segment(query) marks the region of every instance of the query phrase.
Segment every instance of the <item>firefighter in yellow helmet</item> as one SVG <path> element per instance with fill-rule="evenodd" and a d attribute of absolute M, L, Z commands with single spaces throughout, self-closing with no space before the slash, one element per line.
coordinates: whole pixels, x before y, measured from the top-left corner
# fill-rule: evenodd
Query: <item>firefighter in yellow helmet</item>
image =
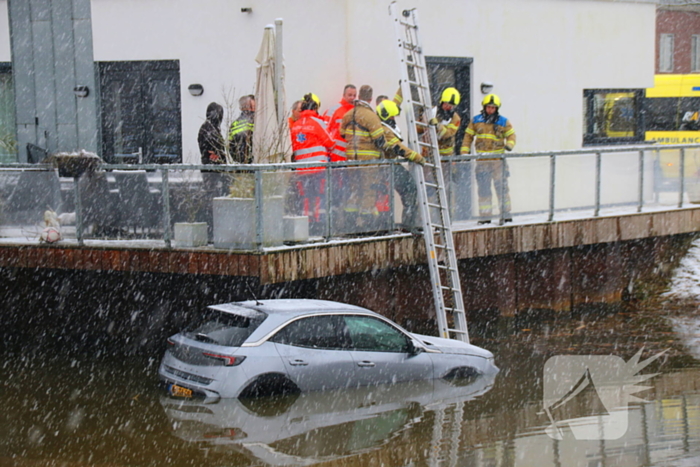
<path fill-rule="evenodd" d="M 501 100 L 496 94 L 488 94 L 483 99 L 481 113 L 473 118 L 466 130 L 460 154 L 470 154 L 473 141 L 476 153 L 480 155 L 495 154 L 501 154 L 514 148 L 516 141 L 515 131 L 508 119 L 500 115 Z M 480 224 L 490 223 L 493 209 L 492 200 L 492 181 L 499 200 L 499 206 L 503 206 L 504 222 L 512 222 L 509 188 L 507 181 L 508 169 L 505 159 L 486 159 L 476 160 L 476 176 L 478 188 Z M 503 164 L 506 164 L 505 169 L 506 178 L 503 175 Z M 503 199 L 499 198 L 503 192 Z"/>
<path fill-rule="evenodd" d="M 430 124 L 435 126 L 438 140 L 439 151 L 441 156 L 450 156 L 455 154 L 455 136 L 461 122 L 461 118 L 456 111 L 456 107 L 460 102 L 461 97 L 459 91 L 453 87 L 448 87 L 442 93 L 438 106 L 432 109 L 429 121 Z"/>
<path fill-rule="evenodd" d="M 370 105 L 372 98 L 373 91 L 370 85 L 362 85 L 360 89 L 353 109 L 348 111 L 343 117 L 340 127 L 341 136 L 347 141 L 346 154 L 348 160 L 372 160 L 379 159 L 385 151 L 400 155 L 397 148 L 399 141 L 387 141 L 385 134 L 385 129 L 380 118 Z M 359 228 L 366 232 L 371 230 L 379 214 L 376 204 L 376 187 L 381 185 L 383 173 L 377 167 L 370 166 L 355 170 L 348 170 L 343 174 L 347 176 L 347 186 L 342 189 L 348 190 L 348 197 L 344 207 L 346 224 L 350 228 Z M 413 151 L 409 151 L 402 156 L 416 163 L 422 163 L 422 157 Z"/>
<path fill-rule="evenodd" d="M 382 122 L 386 144 L 383 151 L 383 157 L 392 159 L 398 156 L 405 158 L 409 161 L 423 165 L 425 161 L 423 157 L 403 144 L 400 130 L 394 118 L 400 114 L 400 109 L 395 100 L 390 100 L 386 97 L 376 106 L 376 112 Z M 394 179 L 394 188 L 399 195 L 403 207 L 401 228 L 407 231 L 415 231 L 418 222 L 417 215 L 417 190 L 415 181 L 410 173 L 403 165 L 395 164 L 392 168 Z"/>

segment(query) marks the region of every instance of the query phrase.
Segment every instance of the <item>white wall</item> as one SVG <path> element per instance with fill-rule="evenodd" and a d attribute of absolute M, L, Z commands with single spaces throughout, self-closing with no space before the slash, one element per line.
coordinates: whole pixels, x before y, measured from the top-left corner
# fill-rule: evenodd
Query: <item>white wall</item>
<path fill-rule="evenodd" d="M 400 8 L 418 8 L 425 55 L 465 57 L 473 57 L 472 76 L 472 111 L 479 112 L 482 95 L 478 87 L 482 81 L 492 81 L 495 85 L 494 90 L 503 100 L 502 114 L 512 121 L 518 135 L 518 151 L 526 152 L 551 149 L 572 149 L 581 147 L 583 122 L 582 90 L 588 88 L 643 88 L 653 86 L 654 60 L 655 5 L 591 0 L 442 0 L 439 4 L 426 0 L 400 0 Z M 394 91 L 398 77 L 395 53 L 391 47 L 394 35 L 387 16 L 387 2 L 375 0 L 351 3 L 354 29 L 350 30 L 351 36 L 361 40 L 353 43 L 349 54 L 352 79 L 362 80 L 371 70 L 375 72 L 375 82 L 382 91 Z M 370 3 L 376 14 L 367 15 Z M 373 55 L 369 51 L 374 47 L 380 53 Z"/>
<path fill-rule="evenodd" d="M 389 0 L 132 0 L 92 0 L 94 55 L 95 61 L 179 59 L 181 68 L 183 155 L 185 162 L 198 162 L 196 135 L 210 101 L 224 102 L 226 92 L 234 103 L 237 97 L 254 91 L 255 61 L 265 25 L 283 17 L 288 105 L 310 90 L 321 97 L 324 109 L 339 100 L 344 84 L 372 84 L 376 94 L 393 94 L 399 77 L 392 22 L 388 13 Z M 599 0 L 400 0 L 399 7 L 418 7 L 426 55 L 473 58 L 473 111 L 478 111 L 481 96 L 478 86 L 483 80 L 491 80 L 503 101 L 502 114 L 512 120 L 518 134 L 518 151 L 579 148 L 582 140 L 583 116 L 582 89 L 607 87 L 640 88 L 653 86 L 655 7 L 653 3 L 614 2 Z M 0 60 L 9 61 L 9 39 L 6 0 L 0 0 Z M 187 85 L 200 82 L 206 88 L 202 97 L 189 96 Z M 252 14 L 241 13 L 241 7 L 252 7 Z M 227 118 L 238 115 L 236 107 Z"/>
<path fill-rule="evenodd" d="M 278 18 L 284 18 L 284 36 L 289 104 L 309 91 L 328 97 L 323 104 L 329 102 L 335 82 L 345 82 L 345 55 L 337 51 L 337 44 L 344 42 L 345 30 L 343 23 L 344 1 L 307 0 L 298 3 L 280 0 L 198 0 L 92 0 L 95 61 L 179 59 L 181 67 L 183 158 L 186 162 L 199 163 L 199 156 L 196 139 L 198 129 L 204 119 L 206 106 L 213 100 L 224 105 L 225 95 L 232 104 L 227 120 L 238 115 L 237 97 L 254 92 L 256 61 L 264 28 Z M 201 83 L 205 90 L 201 97 L 192 97 L 187 90 L 188 84 Z M 241 13 L 241 7 L 253 7 L 253 13 Z M 313 23 L 334 24 L 334 27 L 318 27 Z"/>

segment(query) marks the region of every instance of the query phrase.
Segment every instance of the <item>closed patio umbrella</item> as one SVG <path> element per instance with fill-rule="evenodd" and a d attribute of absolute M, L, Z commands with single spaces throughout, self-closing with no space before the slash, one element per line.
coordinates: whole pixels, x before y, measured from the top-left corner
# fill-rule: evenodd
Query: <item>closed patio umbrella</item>
<path fill-rule="evenodd" d="M 276 163 L 291 160 L 291 145 L 288 126 L 285 118 L 279 118 L 285 114 L 284 110 L 286 106 L 284 86 L 282 57 L 276 57 L 276 41 L 275 26 L 269 24 L 265 29 L 261 46 L 256 59 L 257 65 L 255 93 L 256 102 L 255 125 L 253 136 L 253 163 Z M 277 80 L 275 80 L 276 67 L 281 67 L 277 70 L 279 74 Z M 281 29 L 281 20 L 277 21 Z"/>

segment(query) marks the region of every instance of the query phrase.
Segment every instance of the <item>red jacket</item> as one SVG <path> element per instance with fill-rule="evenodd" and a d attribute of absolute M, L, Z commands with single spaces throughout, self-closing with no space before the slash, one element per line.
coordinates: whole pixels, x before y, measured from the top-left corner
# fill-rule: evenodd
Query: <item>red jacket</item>
<path fill-rule="evenodd" d="M 331 162 L 342 161 L 348 160 L 345 154 L 346 146 L 346 142 L 340 134 L 340 125 L 345 114 L 350 110 L 354 108 L 354 104 L 346 102 L 343 98 L 339 103 L 327 110 L 326 114 L 331 113 L 330 120 L 328 126 L 328 132 L 335 142 L 335 147 L 331 150 L 330 157 Z"/>
<path fill-rule="evenodd" d="M 311 162 L 316 161 L 324 163 L 329 162 L 329 152 L 333 147 L 335 143 L 326 130 L 324 121 L 319 116 L 317 112 L 312 110 L 306 110 L 301 112 L 299 119 L 292 125 L 291 132 L 293 155 L 293 162 Z M 301 170 L 318 170 L 320 169 L 302 168 Z"/>

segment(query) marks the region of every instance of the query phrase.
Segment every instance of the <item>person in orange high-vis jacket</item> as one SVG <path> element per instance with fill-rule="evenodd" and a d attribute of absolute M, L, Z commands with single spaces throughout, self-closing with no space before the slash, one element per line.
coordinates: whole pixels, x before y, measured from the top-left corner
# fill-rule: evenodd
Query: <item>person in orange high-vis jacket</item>
<path fill-rule="evenodd" d="M 466 129 L 460 154 L 470 154 L 472 141 L 477 154 L 482 155 L 492 154 L 497 155 L 513 149 L 516 142 L 515 130 L 508 119 L 500 115 L 501 100 L 496 94 L 488 94 L 482 101 L 483 110 L 480 114 L 475 116 Z M 480 159 L 476 161 L 476 177 L 478 189 L 480 224 L 487 224 L 491 222 L 489 218 L 492 214 L 492 182 L 504 212 L 504 222 L 512 222 L 511 204 L 507 179 L 508 173 L 507 165 L 505 159 L 495 158 L 493 159 Z M 503 175 L 505 168 L 505 178 Z"/>
<path fill-rule="evenodd" d="M 293 153 L 292 157 L 294 162 L 317 162 L 323 165 L 297 169 L 296 185 L 299 197 L 299 211 L 304 215 L 309 217 L 309 227 L 311 235 L 321 235 L 324 230 L 324 219 L 322 214 L 325 213 L 325 182 L 324 165 L 330 161 L 329 153 L 335 143 L 326 130 L 325 122 L 321 119 L 318 113 L 320 101 L 316 95 L 310 93 L 305 95 L 301 105 L 301 112 L 298 120 L 292 125 L 291 132 Z"/>
<path fill-rule="evenodd" d="M 335 145 L 330 154 L 331 162 L 344 161 L 346 160 L 345 150 L 346 146 L 346 142 L 340 133 L 340 125 L 345 114 L 350 110 L 354 108 L 354 102 L 357 96 L 357 89 L 353 84 L 347 84 L 344 89 L 343 96 L 339 103 L 329 108 L 324 114 L 328 119 L 328 132 L 335 141 Z"/>

